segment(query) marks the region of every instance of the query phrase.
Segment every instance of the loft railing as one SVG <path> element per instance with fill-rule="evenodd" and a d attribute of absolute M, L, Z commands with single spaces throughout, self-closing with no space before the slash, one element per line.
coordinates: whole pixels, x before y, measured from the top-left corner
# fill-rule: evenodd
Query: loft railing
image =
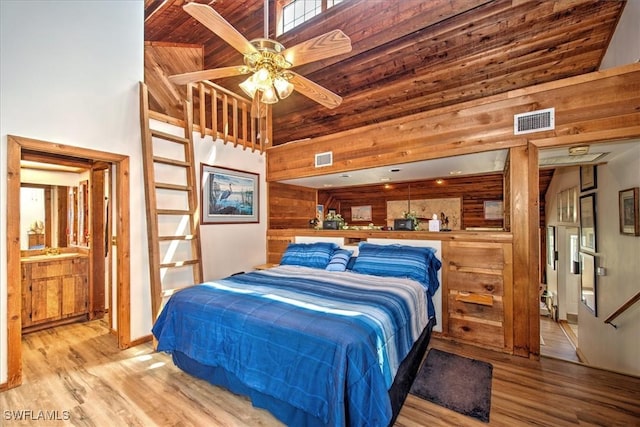
<path fill-rule="evenodd" d="M 612 314 L 604 321 L 605 324 L 609 324 L 615 328 L 617 328 L 617 326 L 611 322 L 638 301 L 640 301 L 640 291 L 637 294 L 625 303 Z"/>
<path fill-rule="evenodd" d="M 253 151 L 258 150 L 262 153 L 270 145 L 271 137 L 271 108 L 267 105 L 262 104 L 263 114 L 259 117 L 252 117 L 252 105 L 251 100 L 240 96 L 222 87 L 207 81 L 187 85 L 187 99 L 193 107 L 194 130 L 199 131 L 201 136 L 210 135 L 215 139 L 222 139 L 225 144 L 232 143 L 236 146 L 241 145 L 245 149 L 249 148 Z"/>

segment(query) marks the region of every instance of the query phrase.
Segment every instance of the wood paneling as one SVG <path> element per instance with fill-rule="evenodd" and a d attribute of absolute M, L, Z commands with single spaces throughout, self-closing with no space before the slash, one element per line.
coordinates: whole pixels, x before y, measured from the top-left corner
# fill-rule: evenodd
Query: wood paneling
<path fill-rule="evenodd" d="M 520 146 L 525 148 L 529 140 L 540 148 L 557 145 L 571 145 L 577 141 L 594 143 L 640 136 L 640 63 L 630 65 L 521 90 L 400 118 L 385 122 L 272 148 L 267 151 L 267 181 L 274 181 L 355 170 Z M 513 136 L 513 114 L 555 106 L 556 130 Z M 315 153 L 333 151 L 333 166 L 314 168 Z"/>
<path fill-rule="evenodd" d="M 302 228 L 309 227 L 309 221 L 315 217 L 316 205 L 316 192 L 314 189 L 303 187 L 278 183 L 268 183 L 268 200 L 269 228 L 277 229 L 288 228 Z"/>

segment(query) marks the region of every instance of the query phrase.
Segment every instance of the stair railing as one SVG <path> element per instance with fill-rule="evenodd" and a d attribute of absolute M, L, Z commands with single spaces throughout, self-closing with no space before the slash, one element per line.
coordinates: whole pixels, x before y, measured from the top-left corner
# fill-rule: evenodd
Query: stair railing
<path fill-rule="evenodd" d="M 625 303 L 612 314 L 605 319 L 604 323 L 612 326 L 617 329 L 616 325 L 611 322 L 638 301 L 640 301 L 640 292 L 639 292 Z"/>

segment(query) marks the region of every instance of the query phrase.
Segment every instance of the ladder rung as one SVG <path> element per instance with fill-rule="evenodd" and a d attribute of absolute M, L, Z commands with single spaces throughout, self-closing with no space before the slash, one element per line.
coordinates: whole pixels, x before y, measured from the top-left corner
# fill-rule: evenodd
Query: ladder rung
<path fill-rule="evenodd" d="M 190 167 L 190 163 L 181 160 L 177 160 L 163 157 L 155 156 L 153 156 L 153 161 L 156 163 L 160 163 L 174 166 L 185 167 Z"/>
<path fill-rule="evenodd" d="M 160 264 L 160 268 L 168 268 L 181 267 L 185 266 L 198 264 L 200 261 L 196 259 L 192 260 L 187 260 L 170 263 L 166 263 Z"/>
<path fill-rule="evenodd" d="M 186 240 L 184 241 L 194 240 L 198 238 L 198 236 L 194 235 L 178 235 L 176 236 L 160 236 L 157 238 L 161 241 L 169 241 Z"/>
<path fill-rule="evenodd" d="M 179 185 L 166 183 L 155 183 L 155 188 L 182 191 L 191 191 L 191 187 L 183 185 Z"/>
<path fill-rule="evenodd" d="M 162 209 L 157 209 L 156 212 L 159 215 L 191 215 L 194 213 L 189 210 L 182 210 Z"/>
<path fill-rule="evenodd" d="M 160 137 L 161 138 L 170 141 L 178 143 L 187 144 L 189 143 L 189 140 L 183 136 L 178 136 L 158 130 L 150 129 L 152 136 Z"/>

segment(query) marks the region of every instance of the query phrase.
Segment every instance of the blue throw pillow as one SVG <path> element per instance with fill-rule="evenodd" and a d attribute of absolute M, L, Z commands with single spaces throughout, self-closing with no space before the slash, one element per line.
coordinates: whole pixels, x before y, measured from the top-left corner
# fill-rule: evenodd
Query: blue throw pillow
<path fill-rule="evenodd" d="M 359 252 L 352 270 L 359 273 L 381 276 L 408 278 L 419 282 L 425 286 L 432 295 L 438 287 L 437 270 L 441 268 L 441 263 L 434 255 L 435 249 L 427 247 L 417 247 L 394 244 L 390 245 L 378 245 L 362 242 L 359 246 Z"/>
<path fill-rule="evenodd" d="M 352 255 L 353 251 L 344 249 L 335 250 L 329 263 L 326 268 L 326 270 L 331 271 L 337 271 L 339 272 L 346 271 L 347 265 Z"/>
<path fill-rule="evenodd" d="M 336 243 L 320 242 L 314 243 L 290 243 L 282 257 L 280 263 L 282 265 L 294 265 L 322 269 L 326 268 L 334 252 L 338 247 Z"/>

